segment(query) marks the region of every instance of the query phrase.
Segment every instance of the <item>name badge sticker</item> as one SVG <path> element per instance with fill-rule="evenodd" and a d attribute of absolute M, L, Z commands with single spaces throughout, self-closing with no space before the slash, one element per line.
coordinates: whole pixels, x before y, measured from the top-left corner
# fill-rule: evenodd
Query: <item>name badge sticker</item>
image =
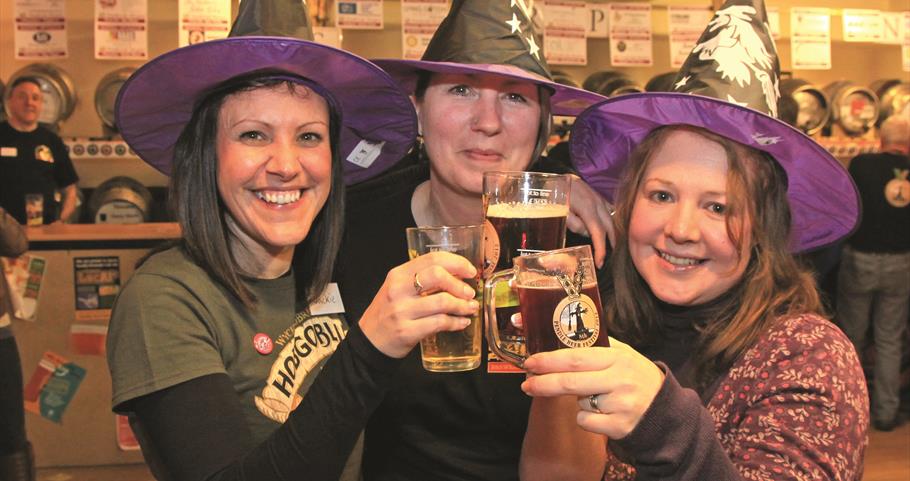
<path fill-rule="evenodd" d="M 0 147 L 0 157 L 17 157 L 18 153 L 18 149 L 15 147 Z"/>
<path fill-rule="evenodd" d="M 369 168 L 381 153 L 385 142 L 372 142 L 364 139 L 360 141 L 350 154 L 347 156 L 346 160 L 351 163 L 359 166 L 363 168 Z"/>
<path fill-rule="evenodd" d="M 345 310 L 337 283 L 331 283 L 326 286 L 324 291 L 317 297 L 309 307 L 310 314 L 314 316 L 334 314 L 340 314 L 345 312 Z"/>

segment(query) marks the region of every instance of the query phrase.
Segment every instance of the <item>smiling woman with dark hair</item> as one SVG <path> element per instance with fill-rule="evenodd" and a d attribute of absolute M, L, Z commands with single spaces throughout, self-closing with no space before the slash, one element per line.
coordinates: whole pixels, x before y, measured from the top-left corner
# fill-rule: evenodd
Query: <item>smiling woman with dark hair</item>
<path fill-rule="evenodd" d="M 473 290 L 461 280 L 477 273 L 469 261 L 449 253 L 437 252 L 392 268 L 370 308 L 349 323 L 335 285 L 329 283 L 341 236 L 345 182 L 376 175 L 411 146 L 416 132 L 413 108 L 389 76 L 376 66 L 355 55 L 308 41 L 274 37 L 241 37 L 201 43 L 166 53 L 143 66 L 121 87 L 116 110 L 123 137 L 144 160 L 171 177 L 169 197 L 184 235 L 178 244 L 152 253 L 124 286 L 113 308 L 107 344 L 115 411 L 128 415 L 153 473 L 158 479 L 199 480 L 359 479 L 360 462 L 359 436 L 369 415 L 385 393 L 400 361 L 422 338 L 438 331 L 463 329 L 477 308 Z M 413 289 L 416 277 L 434 294 L 422 296 Z M 366 152 L 373 163 L 355 161 Z"/>

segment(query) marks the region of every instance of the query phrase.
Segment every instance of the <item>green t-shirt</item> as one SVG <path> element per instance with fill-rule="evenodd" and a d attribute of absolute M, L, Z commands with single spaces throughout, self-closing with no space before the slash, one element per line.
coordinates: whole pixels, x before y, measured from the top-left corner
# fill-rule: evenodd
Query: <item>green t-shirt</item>
<path fill-rule="evenodd" d="M 333 284 L 306 312 L 296 309 L 294 277 L 290 274 L 272 280 L 246 279 L 246 284 L 258 300 L 255 311 L 251 311 L 187 257 L 181 248 L 173 248 L 151 256 L 132 276 L 116 300 L 111 316 L 107 348 L 113 386 L 114 411 L 129 413 L 128 401 L 206 375 L 224 373 L 228 375 L 241 401 L 244 414 L 256 445 L 268 437 L 300 402 L 329 356 L 335 351 L 348 329 L 337 288 Z M 358 479 L 361 443 L 359 441 L 341 479 Z"/>

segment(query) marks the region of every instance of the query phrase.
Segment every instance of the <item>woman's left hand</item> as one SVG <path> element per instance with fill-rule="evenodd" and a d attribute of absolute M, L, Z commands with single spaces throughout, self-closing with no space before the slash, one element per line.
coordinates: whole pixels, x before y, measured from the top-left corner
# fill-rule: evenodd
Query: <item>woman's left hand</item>
<path fill-rule="evenodd" d="M 629 346 L 610 337 L 610 347 L 575 348 L 535 354 L 525 362 L 524 367 L 531 375 L 521 386 L 523 391 L 532 396 L 543 396 L 576 395 L 581 409 L 577 416 L 577 422 L 585 430 L 605 435 L 612 439 L 621 439 L 630 433 L 637 425 L 654 400 L 664 381 L 664 374 L 655 364 Z M 595 406 L 591 401 L 592 396 L 596 397 Z"/>
<path fill-rule="evenodd" d="M 598 267 L 602 267 L 607 253 L 607 247 L 606 242 L 609 237 L 610 246 L 615 245 L 615 233 L 612 218 L 613 207 L 584 181 L 576 175 L 570 174 L 571 179 L 570 210 L 567 220 L 567 227 L 573 232 L 591 237 L 593 246 L 595 263 Z"/>

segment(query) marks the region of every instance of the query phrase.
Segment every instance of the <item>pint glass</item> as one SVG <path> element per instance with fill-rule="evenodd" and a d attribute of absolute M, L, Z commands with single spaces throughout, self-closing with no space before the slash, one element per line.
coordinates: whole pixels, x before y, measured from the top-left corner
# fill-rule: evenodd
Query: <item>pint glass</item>
<path fill-rule="evenodd" d="M 518 292 L 524 335 L 520 343 L 524 345 L 526 353 L 514 348 L 502 338 L 498 329 L 488 324 L 487 337 L 491 350 L 500 358 L 521 368 L 527 355 L 564 348 L 603 346 L 609 346 L 607 333 L 602 327 L 603 312 L 590 246 L 585 245 L 514 258 L 514 268 L 495 273 L 484 284 L 484 303 L 487 316 L 492 316 L 496 309 L 496 298 L 491 294 L 496 283 L 509 279 Z"/>
<path fill-rule="evenodd" d="M 483 225 L 471 225 L 469 226 L 443 226 L 410 228 L 406 229 L 409 257 L 411 259 L 434 251 L 445 251 L 466 257 L 477 269 L 477 278 L 463 280 L 475 290 L 475 299 L 481 302 L 482 288 L 481 274 L 484 260 L 483 249 Z M 482 326 L 481 308 L 471 316 L 471 322 L 465 329 L 458 331 L 441 331 L 424 339 L 420 342 L 422 363 L 426 370 L 437 372 L 450 372 L 465 371 L 477 368 L 481 362 Z"/>
<path fill-rule="evenodd" d="M 512 268 L 512 258 L 561 248 L 565 245 L 567 215 L 569 211 L 570 176 L 565 175 L 530 172 L 486 172 L 483 177 L 485 221 L 485 237 L 487 257 L 484 270 L 487 277 L 495 271 Z M 521 349 L 521 333 L 510 324 L 510 316 L 517 311 L 517 294 L 506 284 L 501 284 L 493 290 L 498 308 L 496 317 L 488 317 L 496 320 L 496 324 L 507 342 L 517 341 L 513 347 Z"/>

